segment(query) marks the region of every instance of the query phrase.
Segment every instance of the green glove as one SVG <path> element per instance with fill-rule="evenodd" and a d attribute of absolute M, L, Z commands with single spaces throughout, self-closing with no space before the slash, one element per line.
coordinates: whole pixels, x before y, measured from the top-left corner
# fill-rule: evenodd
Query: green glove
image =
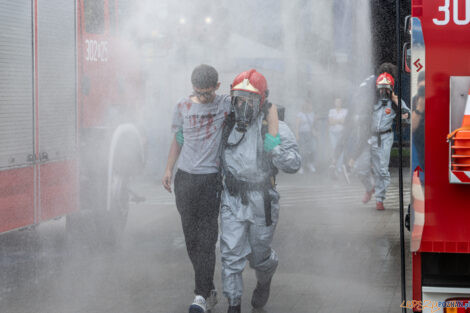
<path fill-rule="evenodd" d="M 185 143 L 184 142 L 183 129 L 181 128 L 176 134 L 176 140 L 180 147 L 181 146 Z"/>
<path fill-rule="evenodd" d="M 278 145 L 281 143 L 281 139 L 279 134 L 275 137 L 268 133 L 266 133 L 265 136 L 264 145 L 264 149 L 266 152 L 270 152 L 272 150 Z"/>

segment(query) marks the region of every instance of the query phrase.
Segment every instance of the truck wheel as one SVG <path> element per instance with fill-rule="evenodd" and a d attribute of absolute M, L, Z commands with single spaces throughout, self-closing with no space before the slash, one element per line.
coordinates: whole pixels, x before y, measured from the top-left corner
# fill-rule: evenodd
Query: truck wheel
<path fill-rule="evenodd" d="M 111 225 L 113 233 L 113 238 L 116 242 L 120 242 L 122 238 L 127 221 L 129 208 L 129 197 L 128 184 L 129 178 L 123 176 L 116 172 L 114 172 L 111 179 L 111 195 L 109 212 L 108 213 L 111 220 Z"/>
<path fill-rule="evenodd" d="M 105 246 L 115 247 L 121 244 L 124 231 L 127 221 L 129 206 L 128 177 L 123 175 L 117 171 L 113 170 L 110 181 L 110 192 L 109 205 L 103 210 L 99 210 L 97 221 L 98 222 L 97 227 L 101 241 Z"/>

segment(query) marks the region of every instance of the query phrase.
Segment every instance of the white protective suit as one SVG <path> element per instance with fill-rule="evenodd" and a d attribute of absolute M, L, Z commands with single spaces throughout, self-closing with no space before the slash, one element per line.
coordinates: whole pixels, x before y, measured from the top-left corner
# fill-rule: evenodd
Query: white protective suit
<path fill-rule="evenodd" d="M 278 257 L 275 251 L 271 248 L 271 244 L 278 219 L 279 211 L 279 194 L 271 184 L 268 190 L 271 200 L 271 216 L 272 224 L 267 227 L 263 191 L 258 187 L 248 188 L 246 195 L 247 205 L 242 204 L 242 197 L 238 194 L 231 195 L 226 183 L 228 170 L 236 179 L 248 183 L 252 186 L 260 185 L 268 180 L 272 173 L 271 167 L 263 167 L 263 141 L 261 132 L 263 116 L 261 113 L 256 120 L 249 126 L 242 141 L 235 147 L 226 146 L 222 152 L 224 181 L 221 202 L 221 236 L 220 245 L 222 260 L 222 269 L 223 291 L 232 307 L 240 304 L 243 290 L 242 273 L 248 259 L 251 268 L 255 268 L 258 281 L 263 284 L 270 280 L 276 269 L 278 262 Z M 278 169 L 288 173 L 295 173 L 300 167 L 301 161 L 295 137 L 285 122 L 279 121 L 279 130 L 281 143 L 268 153 L 268 159 L 272 158 L 272 164 Z M 243 134 L 237 131 L 234 126 L 228 138 L 228 144 L 234 144 L 239 141 Z"/>
<path fill-rule="evenodd" d="M 379 100 L 374 106 L 371 129 L 372 136 L 369 140 L 371 147 L 372 172 L 374 177 L 375 185 L 375 197 L 377 202 L 384 202 L 386 191 L 390 183 L 390 175 L 389 168 L 390 154 L 394 138 L 392 127 L 394 119 L 397 113 L 394 109 L 391 100 L 389 100 L 385 106 Z M 406 113 L 410 114 L 410 110 L 402 99 L 402 114 Z"/>

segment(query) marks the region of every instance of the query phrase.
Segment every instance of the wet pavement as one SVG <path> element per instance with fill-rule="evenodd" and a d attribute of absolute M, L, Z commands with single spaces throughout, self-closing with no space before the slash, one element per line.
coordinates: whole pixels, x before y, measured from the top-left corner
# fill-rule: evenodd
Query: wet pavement
<path fill-rule="evenodd" d="M 49 222 L 32 229 L 11 232 L 0 236 L 0 313 L 122 313 L 139 312 L 177 313 L 186 312 L 193 297 L 193 271 L 187 256 L 179 218 L 172 195 L 166 193 L 156 180 L 144 179 L 134 183 L 134 189 L 147 198 L 147 202 L 132 206 L 122 246 L 115 250 L 90 245 L 83 241 L 67 238 L 64 219 Z M 280 263 L 272 284 L 271 298 L 263 312 L 276 313 L 355 312 L 360 313 L 401 312 L 399 225 L 397 174 L 394 170 L 384 212 L 376 211 L 374 200 L 365 206 L 361 203 L 363 188 L 354 182 L 350 185 L 329 179 L 323 174 L 283 175 L 278 178 L 278 188 L 281 193 L 281 214 L 273 245 L 279 255 Z M 256 283 L 254 272 L 248 266 L 244 273 L 245 291 L 241 312 L 251 312 L 250 301 L 251 293 Z M 219 294 L 219 303 L 213 312 L 226 312 L 227 304 L 221 293 L 220 260 L 218 256 L 215 281 Z M 408 299 L 410 294 L 411 276 L 409 257 L 407 252 Z M 409 181 L 405 181 L 405 206 L 409 198 Z"/>

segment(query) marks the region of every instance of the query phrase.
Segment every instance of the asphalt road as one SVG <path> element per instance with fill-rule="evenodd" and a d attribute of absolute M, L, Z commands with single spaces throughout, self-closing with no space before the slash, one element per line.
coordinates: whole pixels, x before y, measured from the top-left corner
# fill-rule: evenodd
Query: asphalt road
<path fill-rule="evenodd" d="M 143 179 L 134 183 L 134 189 L 147 198 L 145 203 L 132 205 L 122 246 L 115 250 L 92 245 L 83 240 L 70 239 L 66 236 L 64 219 L 48 222 L 34 228 L 0 235 L 0 313 L 146 313 L 186 313 L 193 296 L 193 271 L 187 256 L 178 213 L 175 208 L 173 195 L 166 193 L 156 180 Z M 278 180 L 281 197 L 281 214 L 273 245 L 279 255 L 280 263 L 273 280 L 271 298 L 263 312 L 275 313 L 356 312 L 401 312 L 398 188 L 397 175 L 394 170 L 384 212 L 375 211 L 375 202 L 362 205 L 363 188 L 354 182 L 350 185 L 328 179 L 325 174 L 281 175 Z M 244 272 L 245 290 L 241 312 L 251 312 L 250 297 L 256 282 L 254 272 L 248 267 Z M 218 257 L 215 280 L 219 295 L 219 302 L 214 312 L 226 312 L 227 304 L 221 293 L 220 262 Z M 410 262 L 407 254 L 408 299 L 410 294 Z M 406 180 L 405 206 L 409 198 L 409 184 Z"/>

